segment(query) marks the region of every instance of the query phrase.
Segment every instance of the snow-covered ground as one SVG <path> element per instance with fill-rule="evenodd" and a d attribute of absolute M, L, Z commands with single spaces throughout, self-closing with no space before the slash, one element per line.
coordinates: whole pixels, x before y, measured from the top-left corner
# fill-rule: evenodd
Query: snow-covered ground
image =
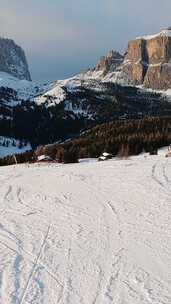
<path fill-rule="evenodd" d="M 41 164 L 4 167 L 0 168 L 0 298 L 0 304 L 35 304 L 39 303 L 50 304 L 110 304 L 171 304 L 171 298 L 171 159 L 164 157 L 165 150 L 158 156 L 152 156 L 142 155 L 125 160 L 112 160 L 105 162 L 83 162 L 79 164 L 67 165 Z"/>

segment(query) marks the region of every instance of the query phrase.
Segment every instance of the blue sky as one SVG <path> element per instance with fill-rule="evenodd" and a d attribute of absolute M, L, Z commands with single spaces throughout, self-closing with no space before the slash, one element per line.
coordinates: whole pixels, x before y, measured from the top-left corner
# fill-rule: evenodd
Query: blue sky
<path fill-rule="evenodd" d="M 127 46 L 128 41 L 137 36 L 154 33 L 165 27 L 171 26 L 171 0 L 78 0 L 0 0 L 0 27 L 1 35 L 6 37 L 13 38 L 17 43 L 23 47 L 26 52 L 33 80 L 46 80 L 61 79 L 72 75 L 80 71 L 88 68 L 94 66 L 99 57 L 112 49 L 118 50 L 124 52 Z"/>

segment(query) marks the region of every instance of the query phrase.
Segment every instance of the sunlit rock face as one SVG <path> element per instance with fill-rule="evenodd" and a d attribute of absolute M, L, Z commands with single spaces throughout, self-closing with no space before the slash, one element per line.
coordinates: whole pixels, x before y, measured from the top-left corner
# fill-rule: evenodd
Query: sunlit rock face
<path fill-rule="evenodd" d="M 151 36 L 140 37 L 134 40 L 129 42 L 122 69 L 123 73 L 127 75 L 129 82 L 135 85 L 143 85 L 146 87 L 159 90 L 163 90 L 171 88 L 171 29 L 169 28 L 162 31 L 158 34 Z"/>

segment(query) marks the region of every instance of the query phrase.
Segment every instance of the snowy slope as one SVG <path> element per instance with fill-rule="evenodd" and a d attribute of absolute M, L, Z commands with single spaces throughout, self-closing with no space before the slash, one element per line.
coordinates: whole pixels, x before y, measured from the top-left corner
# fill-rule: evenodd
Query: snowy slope
<path fill-rule="evenodd" d="M 59 80 L 55 82 L 50 84 L 50 87 L 47 86 L 47 90 L 45 90 L 43 94 L 41 94 L 33 99 L 38 105 L 43 104 L 47 107 L 50 107 L 58 104 L 63 101 L 66 101 L 67 106 L 66 107 L 66 111 L 69 102 L 70 104 L 70 100 L 67 100 L 67 96 L 66 92 L 72 93 L 81 92 L 82 92 L 84 88 L 90 89 L 95 91 L 103 91 L 104 89 L 103 83 L 100 78 L 96 78 L 95 76 L 91 76 L 88 74 L 81 73 L 70 78 L 63 80 Z"/>
<path fill-rule="evenodd" d="M 24 80 L 20 80 L 9 74 L 4 72 L 0 72 L 0 87 L 9 88 L 15 90 L 18 95 L 8 101 L 3 100 L 3 104 L 7 106 L 16 106 L 17 104 L 21 104 L 21 100 L 29 101 L 33 101 L 39 105 L 44 105 L 48 107 L 54 106 L 66 100 L 66 104 L 68 107 L 69 100 L 67 100 L 66 91 L 72 93 L 81 91 L 84 88 L 90 89 L 99 92 L 105 91 L 104 86 L 106 82 L 117 83 L 121 85 L 126 85 L 128 81 L 124 76 L 119 69 L 117 71 L 108 73 L 105 77 L 103 74 L 103 71 L 89 71 L 85 73 L 81 73 L 70 78 L 47 83 L 41 83 Z M 169 89 L 168 91 L 158 91 L 159 93 L 163 93 L 170 100 L 171 93 Z M 155 90 L 144 89 L 147 93 Z M 79 108 L 74 111 L 81 113 Z"/>
<path fill-rule="evenodd" d="M 2 158 L 8 155 L 18 154 L 23 153 L 32 149 L 30 143 L 25 143 L 27 142 L 22 141 L 12 138 L 1 136 L 0 137 L 0 158 Z"/>
<path fill-rule="evenodd" d="M 113 160 L 103 163 L 85 163 L 70 165 L 25 165 L 0 168 L 0 259 L 0 303 L 7 304 L 36 304 L 40 303 L 51 304 L 81 304 L 171 304 L 171 207 L 170 203 L 171 191 L 171 159 L 166 159 L 164 155 L 147 157 L 143 155 L 127 160 Z"/>
<path fill-rule="evenodd" d="M 25 80 L 21 80 L 9 74 L 4 72 L 0 72 L 0 87 L 9 88 L 10 88 L 16 91 L 17 92 L 18 102 L 19 104 L 21 101 L 22 100 L 31 100 L 37 95 L 43 94 L 46 91 L 52 88 L 54 84 L 55 83 L 38 83 L 30 81 Z"/>
<path fill-rule="evenodd" d="M 37 97 L 34 100 L 38 105 L 47 103 L 47 106 L 54 106 L 65 100 L 66 96 L 65 92 L 60 85 L 55 85 L 55 86 L 46 92 L 44 94 Z"/>
<path fill-rule="evenodd" d="M 63 80 L 59 80 L 48 85 L 44 88 L 44 93 L 39 95 L 32 99 L 38 104 L 44 104 L 48 107 L 54 106 L 54 105 L 58 104 L 63 101 L 66 101 L 66 111 L 69 107 L 71 111 L 72 104 L 67 99 L 66 91 L 72 93 L 82 91 L 84 88 L 94 90 L 94 92 L 102 92 L 106 93 L 105 83 L 114 83 L 118 84 L 122 86 L 127 86 L 140 88 L 140 90 L 147 94 L 152 93 L 158 93 L 163 95 L 169 102 L 171 99 L 171 90 L 161 91 L 154 90 L 145 88 L 142 86 L 132 86 L 129 82 L 126 75 L 125 75 L 120 67 L 116 71 L 107 73 L 104 77 L 104 71 L 102 70 L 98 71 L 90 70 L 84 73 L 81 73 L 70 78 Z M 72 109 L 73 113 L 80 112 L 79 107 L 77 110 Z M 84 112 L 81 108 L 81 113 Z M 80 106 L 81 107 L 81 103 Z"/>
<path fill-rule="evenodd" d="M 129 83 L 129 81 L 126 75 L 125 76 L 122 70 L 122 67 L 123 66 L 119 67 L 114 71 L 110 71 L 106 74 L 104 76 L 104 70 L 98 70 L 100 71 L 92 70 L 87 71 L 89 72 L 84 73 L 82 77 L 88 81 L 95 80 L 103 83 L 108 82 L 119 83 L 117 84 L 124 85 L 128 85 Z"/>

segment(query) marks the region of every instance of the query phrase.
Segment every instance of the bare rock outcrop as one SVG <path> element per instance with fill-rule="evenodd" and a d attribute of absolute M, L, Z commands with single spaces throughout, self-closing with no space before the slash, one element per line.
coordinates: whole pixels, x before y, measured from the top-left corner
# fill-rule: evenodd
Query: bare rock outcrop
<path fill-rule="evenodd" d="M 127 75 L 128 81 L 134 85 L 144 85 L 145 87 L 160 90 L 165 90 L 171 87 L 171 29 L 169 28 L 156 35 L 151 36 L 141 37 L 129 42 L 128 47 L 122 67 L 122 72 Z"/>
<path fill-rule="evenodd" d="M 22 79 L 31 80 L 31 78 L 25 54 L 23 50 L 20 46 L 16 45 L 14 41 L 10 39 L 0 38 L 0 71 L 8 73 L 22 80 Z"/>
<path fill-rule="evenodd" d="M 118 52 L 111 50 L 106 56 L 102 56 L 98 62 L 96 66 L 95 71 L 103 71 L 105 75 L 106 74 L 109 72 L 112 72 L 116 70 L 122 63 L 124 59 L 124 57 Z"/>

